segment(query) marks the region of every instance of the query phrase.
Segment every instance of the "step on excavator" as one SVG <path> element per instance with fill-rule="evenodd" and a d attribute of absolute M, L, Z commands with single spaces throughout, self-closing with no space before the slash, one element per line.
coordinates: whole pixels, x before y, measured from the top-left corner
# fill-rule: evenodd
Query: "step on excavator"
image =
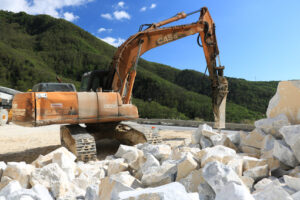
<path fill-rule="evenodd" d="M 191 35 L 198 34 L 197 41 L 198 45 L 203 48 L 212 89 L 212 103 L 215 122 L 214 127 L 220 129 L 225 127 L 225 115 L 226 99 L 228 91 L 228 83 L 223 74 L 224 66 L 220 66 L 219 53 L 215 30 L 215 25 L 206 7 L 204 7 L 199 10 L 187 14 L 183 12 L 179 13 L 173 17 L 165 20 L 158 23 L 146 24 L 141 25 L 138 32 L 127 39 L 117 50 L 107 71 L 102 71 L 98 70 L 85 73 L 82 78 L 80 92 L 32 92 L 16 94 L 13 101 L 13 123 L 24 126 L 42 126 L 54 124 L 70 124 L 61 126 L 61 140 L 64 145 L 76 155 L 78 160 L 88 161 L 96 158 L 96 145 L 95 141 L 105 138 L 118 139 L 122 144 L 132 145 L 145 142 L 156 143 L 161 142 L 161 138 L 150 131 L 140 129 L 143 128 L 127 121 L 138 118 L 138 112 L 137 107 L 131 104 L 132 91 L 137 71 L 138 61 L 139 57 L 148 50 Z M 193 23 L 166 27 L 166 25 L 178 20 L 183 19 L 200 11 L 200 15 L 199 20 Z"/>

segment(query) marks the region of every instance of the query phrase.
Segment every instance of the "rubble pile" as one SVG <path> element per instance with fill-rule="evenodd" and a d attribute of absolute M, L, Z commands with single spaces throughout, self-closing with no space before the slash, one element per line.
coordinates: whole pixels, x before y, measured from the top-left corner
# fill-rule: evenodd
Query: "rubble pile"
<path fill-rule="evenodd" d="M 217 132 L 207 125 L 201 125 L 192 135 L 191 139 L 185 141 L 183 145 L 174 147 L 164 144 L 155 145 L 146 143 L 133 146 L 121 145 L 115 155 L 107 156 L 105 160 L 97 161 L 91 161 L 87 163 L 75 162 L 76 157 L 64 147 L 58 149 L 46 155 L 42 155 L 30 164 L 23 162 L 0 162 L 0 200 L 29 199 L 41 199 L 45 200 L 56 199 L 82 199 L 93 200 L 97 199 L 130 200 L 170 199 L 175 200 L 225 200 L 230 199 L 253 200 L 266 200 L 270 199 L 293 200 L 300 199 L 300 125 L 291 125 L 287 117 L 283 113 L 273 118 L 263 119 L 255 122 L 255 129 L 251 132 Z"/>

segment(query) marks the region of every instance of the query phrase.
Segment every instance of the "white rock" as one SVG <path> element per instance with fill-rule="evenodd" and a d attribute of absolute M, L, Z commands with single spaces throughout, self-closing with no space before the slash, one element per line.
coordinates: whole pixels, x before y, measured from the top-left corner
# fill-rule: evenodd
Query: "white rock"
<path fill-rule="evenodd" d="M 124 159 L 120 158 L 119 159 L 113 160 L 110 161 L 108 167 L 108 176 L 113 175 L 111 174 L 116 174 L 120 172 L 125 171 L 128 169 L 128 165 L 129 164 L 125 163 Z"/>
<path fill-rule="evenodd" d="M 213 199 L 215 198 L 215 194 L 211 187 L 208 184 L 204 179 L 202 175 L 202 171 L 201 169 L 199 170 L 195 170 L 190 173 L 187 177 L 180 179 L 179 183 L 183 184 L 187 192 L 197 192 L 199 195 L 201 200 L 202 199 Z"/>
<path fill-rule="evenodd" d="M 129 191 L 134 189 L 131 187 L 130 187 L 133 182 L 125 180 L 122 177 L 120 180 L 118 176 L 122 174 L 120 172 L 119 174 L 113 175 L 109 177 L 105 177 L 105 178 L 101 180 L 101 182 L 99 186 L 99 195 L 98 193 L 99 199 L 116 200 L 118 199 L 118 194 L 123 191 Z M 124 173 L 126 172 L 121 172 Z"/>
<path fill-rule="evenodd" d="M 0 190 L 5 187 L 8 183 L 12 181 L 13 179 L 7 176 L 2 176 L 0 184 Z"/>
<path fill-rule="evenodd" d="M 22 189 L 22 187 L 18 181 L 14 180 L 9 183 L 3 188 L 2 189 L 0 192 L 0 196 L 8 196 L 9 194 L 17 192 L 17 191 Z"/>
<path fill-rule="evenodd" d="M 225 164 L 233 169 L 237 174 L 237 175 L 242 176 L 243 170 L 243 159 L 241 158 L 233 158 L 235 159 L 228 160 L 228 162 L 223 163 Z"/>
<path fill-rule="evenodd" d="M 263 179 L 257 182 L 254 186 L 255 190 L 262 190 L 269 184 L 273 182 L 270 178 L 263 178 Z"/>
<path fill-rule="evenodd" d="M 34 191 L 30 189 L 26 189 L 22 188 L 23 189 L 14 192 L 8 195 L 7 198 L 9 200 L 42 200 L 42 198 L 38 196 L 39 195 L 34 192 Z"/>
<path fill-rule="evenodd" d="M 291 195 L 292 199 L 295 200 L 300 200 L 300 191 L 297 192 Z"/>
<path fill-rule="evenodd" d="M 212 131 L 212 127 L 211 127 L 206 124 L 201 124 L 203 125 L 199 125 L 198 129 L 192 134 L 191 140 L 192 144 L 200 144 L 200 138 L 202 135 L 202 130 L 205 130 Z"/>
<path fill-rule="evenodd" d="M 147 154 L 149 153 L 153 155 L 154 157 L 160 161 L 167 159 L 170 156 L 171 152 L 171 147 L 169 145 L 165 144 L 159 144 L 155 145 L 146 143 L 139 146 L 137 147 L 145 153 L 143 154 Z"/>
<path fill-rule="evenodd" d="M 283 200 L 293 200 L 291 196 L 280 186 L 276 184 L 271 184 L 273 183 L 269 184 L 263 189 L 256 192 L 252 194 L 255 199 L 256 200 L 276 200 L 274 199 Z"/>
<path fill-rule="evenodd" d="M 268 165 L 263 165 L 265 166 L 259 166 L 249 169 L 248 170 L 243 172 L 243 175 L 246 176 L 253 178 L 255 181 L 259 180 L 268 176 Z"/>
<path fill-rule="evenodd" d="M 291 176 L 284 175 L 283 177 L 285 182 L 287 185 L 288 186 L 293 189 L 297 191 L 300 191 L 300 178 L 291 177 Z"/>
<path fill-rule="evenodd" d="M 160 164 L 158 160 L 151 154 L 147 154 L 145 155 L 146 159 L 146 162 L 142 165 L 141 169 L 141 173 L 144 174 L 146 174 L 152 171 L 152 169 L 160 166 Z"/>
<path fill-rule="evenodd" d="M 223 132 L 223 134 L 224 134 L 230 139 L 233 144 L 238 145 L 240 144 L 240 136 L 239 132 L 235 131 L 231 131 L 233 132 Z"/>
<path fill-rule="evenodd" d="M 291 150 L 283 141 L 279 140 L 276 140 L 274 141 L 273 156 L 286 165 L 291 166 L 289 167 L 294 167 L 298 165 L 298 162 L 296 158 Z"/>
<path fill-rule="evenodd" d="M 263 141 L 266 136 L 266 135 L 260 128 L 256 128 L 251 132 L 247 134 L 244 133 L 246 132 L 240 132 L 240 145 L 242 146 L 246 146 L 253 147 L 259 149 L 263 146 Z"/>
<path fill-rule="evenodd" d="M 248 187 L 249 191 L 251 191 L 253 187 L 254 181 L 254 179 L 250 177 L 246 176 L 240 176 L 240 179 L 243 181 L 244 185 Z"/>
<path fill-rule="evenodd" d="M 267 164 L 267 160 L 265 159 L 258 159 L 253 157 L 245 156 L 244 156 L 242 157 L 243 161 L 243 171 L 246 171 L 252 168 L 259 166 L 263 166 Z"/>
<path fill-rule="evenodd" d="M 97 185 L 91 185 L 87 187 L 85 196 L 85 200 L 95 200 L 99 199 L 99 195 L 98 197 L 99 191 L 99 186 Z"/>
<path fill-rule="evenodd" d="M 32 189 L 42 200 L 53 200 L 53 199 L 48 190 L 43 185 L 37 184 L 33 186 Z"/>
<path fill-rule="evenodd" d="M 82 163 L 78 163 L 77 166 L 77 171 L 78 175 L 77 176 L 73 181 L 74 184 L 80 188 L 84 190 L 90 185 L 99 184 L 101 179 L 105 177 L 105 170 L 102 168 L 101 167 L 102 165 L 93 164 L 87 163 L 86 164 Z"/>
<path fill-rule="evenodd" d="M 65 154 L 65 155 L 70 158 L 69 159 L 74 161 L 76 160 L 76 156 L 65 148 L 66 147 L 61 147 L 44 156 L 42 155 L 39 156 L 32 164 L 39 168 L 40 168 L 52 162 L 52 161 L 54 154 L 59 153 Z"/>
<path fill-rule="evenodd" d="M 273 149 L 274 147 L 275 138 L 271 135 L 267 135 L 264 139 L 262 143 L 262 146 L 261 151 L 269 151 Z"/>
<path fill-rule="evenodd" d="M 195 170 L 198 166 L 198 164 L 194 159 L 191 153 L 188 153 L 184 159 L 177 165 L 177 176 L 176 181 L 178 181 L 183 178 L 187 176 L 191 171 Z"/>
<path fill-rule="evenodd" d="M 177 171 L 177 169 L 176 162 L 172 163 L 173 162 L 163 162 L 162 165 L 156 168 L 152 168 L 154 169 L 150 172 L 146 174 L 143 174 L 141 181 L 144 186 L 158 186 L 169 183 L 175 181 L 175 175 Z"/>
<path fill-rule="evenodd" d="M 202 135 L 201 134 L 199 145 L 200 143 L 201 148 L 204 149 L 210 147 L 214 146 L 213 145 L 212 141 L 206 137 Z"/>
<path fill-rule="evenodd" d="M 231 182 L 233 182 L 246 188 L 247 191 L 247 189 L 245 185 L 244 185 L 242 181 L 236 173 L 229 167 L 219 162 L 209 162 L 211 163 L 207 163 L 203 169 L 203 177 L 206 181 L 212 188 L 215 191 L 216 195 L 223 190 L 224 186 L 230 183 Z"/>
<path fill-rule="evenodd" d="M 283 136 L 285 141 L 291 148 L 294 154 L 298 161 L 300 161 L 300 125 L 295 125 L 291 126 L 286 126 L 282 127 L 279 131 L 282 136 Z"/>
<path fill-rule="evenodd" d="M 277 138 L 279 138 L 282 136 L 279 134 L 279 130 L 281 127 L 290 125 L 288 118 L 283 114 L 281 114 L 273 118 L 262 119 L 255 122 L 255 127 L 262 129 L 265 133 L 270 134 Z"/>
<path fill-rule="evenodd" d="M 120 158 L 124 158 L 129 165 L 134 169 L 138 170 L 140 167 L 145 161 L 143 158 L 144 154 L 143 155 L 143 151 L 140 150 L 135 147 L 132 146 L 120 145 L 117 152 L 116 151 L 115 157 Z"/>
<path fill-rule="evenodd" d="M 66 174 L 71 182 L 75 177 L 76 164 L 73 159 L 72 159 L 64 153 L 60 152 L 58 152 L 54 154 L 52 159 L 52 163 L 57 163 L 60 167 Z"/>
<path fill-rule="evenodd" d="M 215 200 L 235 200 L 233 199 L 242 200 L 254 200 L 254 199 L 247 188 L 242 185 L 237 184 L 233 182 L 229 182 L 228 184 L 221 188 L 221 191 L 216 194 L 216 196 Z"/>
<path fill-rule="evenodd" d="M 205 166 L 206 163 L 213 161 L 217 161 L 221 162 L 228 157 L 236 157 L 236 153 L 233 149 L 219 145 L 209 148 L 203 149 L 198 153 L 197 159 L 201 160 L 201 167 Z"/>
<path fill-rule="evenodd" d="M 11 179 L 19 181 L 22 187 L 27 188 L 29 188 L 29 177 L 32 172 L 35 168 L 33 165 L 26 164 L 25 162 L 8 162 L 7 166 L 3 173 L 3 176 L 6 176 L 11 178 Z"/>
<path fill-rule="evenodd" d="M 52 192 L 52 193 L 56 198 L 65 196 L 66 195 L 68 191 L 70 186 L 67 175 L 64 172 L 58 165 L 57 163 L 52 163 L 47 165 L 42 168 L 36 168 L 32 173 L 31 179 L 30 182 L 32 186 L 37 185 L 35 184 L 40 184 L 46 187 L 46 188 Z"/>
<path fill-rule="evenodd" d="M 175 183 L 170 183 L 159 187 L 153 188 L 148 188 L 139 190 L 131 191 L 120 192 L 119 197 L 120 200 L 157 200 L 191 200 L 190 196 L 185 190 L 184 186 L 177 182 L 173 182 Z"/>
<path fill-rule="evenodd" d="M 236 150 L 237 150 L 237 148 L 225 134 L 219 133 L 221 134 L 212 135 L 214 136 L 209 137 L 215 147 L 217 145 L 222 145 L 233 149 Z"/>

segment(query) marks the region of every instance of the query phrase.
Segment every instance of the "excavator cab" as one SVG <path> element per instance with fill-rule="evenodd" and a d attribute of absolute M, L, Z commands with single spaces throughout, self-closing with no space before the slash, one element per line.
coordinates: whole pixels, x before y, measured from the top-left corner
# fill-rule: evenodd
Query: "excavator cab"
<path fill-rule="evenodd" d="M 106 83 L 109 71 L 99 70 L 95 70 L 93 71 L 87 72 L 83 74 L 81 81 L 80 91 L 87 91 L 85 92 L 94 91 L 94 92 L 101 91 L 110 91 L 106 88 L 105 87 L 105 83 Z"/>

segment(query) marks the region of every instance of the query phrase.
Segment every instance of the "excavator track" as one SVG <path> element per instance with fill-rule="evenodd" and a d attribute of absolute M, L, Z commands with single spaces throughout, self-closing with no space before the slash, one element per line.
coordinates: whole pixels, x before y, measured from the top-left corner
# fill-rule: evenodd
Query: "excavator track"
<path fill-rule="evenodd" d="M 69 150 L 77 156 L 77 160 L 86 162 L 91 160 L 95 160 L 97 155 L 96 147 L 96 143 L 94 137 L 86 131 L 86 129 L 78 125 L 63 125 L 65 126 L 61 126 L 61 141 L 62 145 L 69 149 Z"/>

